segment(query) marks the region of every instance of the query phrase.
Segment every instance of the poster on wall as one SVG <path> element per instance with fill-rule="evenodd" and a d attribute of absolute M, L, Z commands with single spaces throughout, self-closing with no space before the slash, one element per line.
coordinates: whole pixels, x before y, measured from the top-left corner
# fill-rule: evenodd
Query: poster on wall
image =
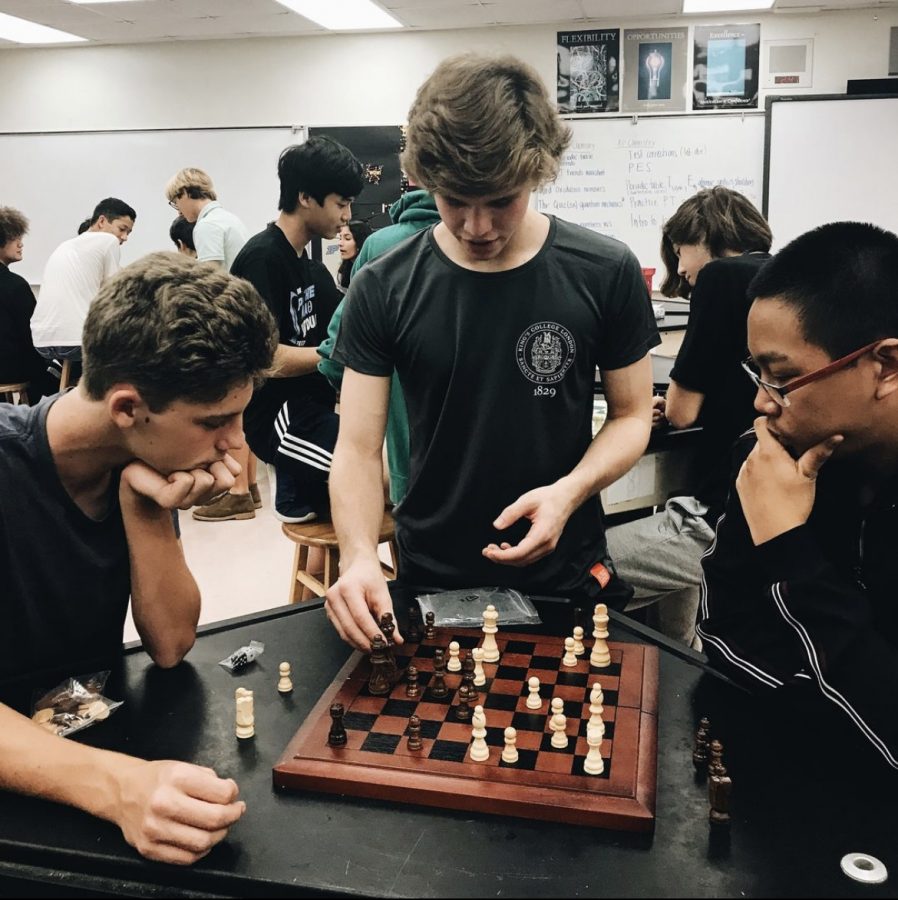
<path fill-rule="evenodd" d="M 591 113 L 614 112 L 619 111 L 620 41 L 620 28 L 600 31 L 557 33 L 557 104 L 560 113 Z"/>
<path fill-rule="evenodd" d="M 687 69 L 688 27 L 663 29 L 625 29 L 623 40 L 624 70 L 621 109 L 628 112 L 657 112 L 685 111 L 687 94 Z"/>
<path fill-rule="evenodd" d="M 755 109 L 758 105 L 760 24 L 742 25 L 694 26 L 693 109 Z"/>

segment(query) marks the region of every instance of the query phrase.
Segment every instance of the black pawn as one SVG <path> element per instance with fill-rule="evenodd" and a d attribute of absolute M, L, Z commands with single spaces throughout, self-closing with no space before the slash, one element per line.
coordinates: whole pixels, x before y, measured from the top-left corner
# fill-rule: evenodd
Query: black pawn
<path fill-rule="evenodd" d="M 469 702 L 476 705 L 479 695 L 476 687 L 474 683 L 475 671 L 475 664 L 470 651 L 466 650 L 462 665 L 462 685 L 467 688 L 467 694 Z"/>
<path fill-rule="evenodd" d="M 371 672 L 368 684 L 368 690 L 370 694 L 377 696 L 385 695 L 389 693 L 392 687 L 392 675 L 395 667 L 390 661 L 387 655 L 387 646 L 383 637 L 378 633 L 372 640 L 370 662 L 371 660 Z"/>
<path fill-rule="evenodd" d="M 449 692 L 445 682 L 445 663 L 442 649 L 436 649 L 434 657 L 434 673 L 430 688 L 431 696 L 439 699 L 448 696 Z"/>
<path fill-rule="evenodd" d="M 730 822 L 730 799 L 732 787 L 732 783 L 724 766 L 720 764 L 716 773 L 711 775 L 708 782 L 709 798 L 710 807 L 709 812 L 709 822 L 714 826 L 728 826 Z"/>
<path fill-rule="evenodd" d="M 347 734 L 343 723 L 344 707 L 342 703 L 333 703 L 330 708 L 330 714 L 332 721 L 328 736 L 328 745 L 334 747 L 341 747 L 346 745 L 347 741 Z"/>
<path fill-rule="evenodd" d="M 464 722 L 470 721 L 472 717 L 472 711 L 470 703 L 471 697 L 464 681 L 457 692 L 458 704 L 455 709 L 455 713 L 457 720 Z"/>
<path fill-rule="evenodd" d="M 436 637 L 435 622 L 435 615 L 431 610 L 425 614 L 425 625 L 424 636 L 426 640 L 431 640 Z"/>
<path fill-rule="evenodd" d="M 710 759 L 708 765 L 708 772 L 709 776 L 719 775 L 721 771 L 725 772 L 722 760 L 723 746 L 719 740 L 715 739 L 710 742 Z"/>
<path fill-rule="evenodd" d="M 412 715 L 409 720 L 408 731 L 408 737 L 407 746 L 409 750 L 416 751 L 421 750 L 423 746 L 421 735 L 421 721 L 416 715 Z"/>
<path fill-rule="evenodd" d="M 391 667 L 390 680 L 395 683 L 398 676 L 398 670 L 395 657 L 394 642 L 394 635 L 396 628 L 392 613 L 386 612 L 380 616 L 379 623 L 380 630 L 384 636 L 386 643 L 386 655 Z"/>
<path fill-rule="evenodd" d="M 410 698 L 417 698 L 419 695 L 419 674 L 417 668 L 413 665 L 409 665 L 406 671 L 406 696 Z"/>
<path fill-rule="evenodd" d="M 703 717 L 700 721 L 698 729 L 695 736 L 695 742 L 692 757 L 694 766 L 698 770 L 702 770 L 707 766 L 708 760 L 708 736 L 710 727 L 710 723 L 708 718 Z"/>
<path fill-rule="evenodd" d="M 420 609 L 417 603 L 413 603 L 409 608 L 408 619 L 408 631 L 407 636 L 409 642 L 417 644 L 421 641 L 421 618 Z"/>

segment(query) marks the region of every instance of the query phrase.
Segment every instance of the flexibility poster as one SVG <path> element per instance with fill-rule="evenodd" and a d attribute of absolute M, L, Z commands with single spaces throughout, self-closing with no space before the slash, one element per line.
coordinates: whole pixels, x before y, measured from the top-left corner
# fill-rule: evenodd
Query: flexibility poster
<path fill-rule="evenodd" d="M 760 24 L 743 25 L 694 26 L 693 109 L 750 109 L 758 107 Z"/>
<path fill-rule="evenodd" d="M 557 100 L 559 113 L 591 113 L 614 112 L 619 110 L 620 46 L 620 28 L 581 32 L 557 32 Z"/>
<path fill-rule="evenodd" d="M 626 29 L 623 33 L 624 72 L 621 109 L 628 112 L 670 112 L 686 110 L 688 79 L 687 67 L 688 27 L 660 29 Z"/>

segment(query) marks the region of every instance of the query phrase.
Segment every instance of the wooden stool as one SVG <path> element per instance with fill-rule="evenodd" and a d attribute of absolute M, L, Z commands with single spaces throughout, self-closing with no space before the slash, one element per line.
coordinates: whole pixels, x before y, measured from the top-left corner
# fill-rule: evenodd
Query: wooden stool
<path fill-rule="evenodd" d="M 29 403 L 27 394 L 28 382 L 22 383 L 0 383 L 0 402 L 25 404 Z"/>
<path fill-rule="evenodd" d="M 315 521 L 310 523 L 292 524 L 282 524 L 282 532 L 297 544 L 291 576 L 289 603 L 295 603 L 301 600 L 303 586 L 308 587 L 318 597 L 324 596 L 327 589 L 339 578 L 339 548 L 336 534 L 332 522 Z M 382 569 L 388 580 L 396 578 L 397 557 L 394 542 L 394 521 L 390 511 L 385 509 L 378 537 L 378 544 L 387 543 L 391 562 L 389 566 L 382 562 Z M 307 571 L 309 550 L 314 547 L 323 548 L 325 556 L 323 582 Z"/>

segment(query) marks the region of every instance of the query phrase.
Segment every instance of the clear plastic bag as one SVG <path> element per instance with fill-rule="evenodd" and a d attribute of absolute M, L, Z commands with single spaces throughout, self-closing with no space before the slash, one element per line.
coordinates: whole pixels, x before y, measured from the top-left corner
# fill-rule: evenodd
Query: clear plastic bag
<path fill-rule="evenodd" d="M 250 641 L 250 643 L 239 648 L 233 652 L 227 657 L 218 663 L 230 671 L 240 671 L 248 665 L 256 660 L 264 651 L 264 642 Z"/>
<path fill-rule="evenodd" d="M 122 705 L 122 701 L 112 701 L 102 694 L 109 675 L 109 670 L 67 679 L 35 700 L 32 706 L 32 719 L 43 728 L 60 736 L 67 736 L 108 718 L 109 714 Z"/>
<path fill-rule="evenodd" d="M 541 624 L 541 619 L 535 607 L 528 597 L 511 588 L 482 587 L 420 595 L 416 596 L 424 618 L 428 612 L 434 612 L 434 624 L 439 627 L 480 627 L 483 623 L 483 612 L 488 605 L 493 605 L 498 613 L 498 626 Z"/>

